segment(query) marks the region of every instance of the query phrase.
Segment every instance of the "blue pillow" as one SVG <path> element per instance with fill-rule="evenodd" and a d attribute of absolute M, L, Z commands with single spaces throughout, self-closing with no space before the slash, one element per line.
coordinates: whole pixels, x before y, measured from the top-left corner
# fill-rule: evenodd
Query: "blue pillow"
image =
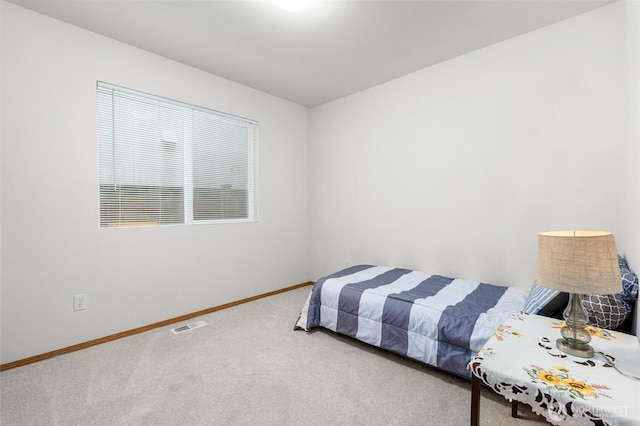
<path fill-rule="evenodd" d="M 630 311 L 626 309 L 625 304 L 621 296 L 621 292 L 616 294 L 600 295 L 591 294 L 583 295 L 583 305 L 589 317 L 589 324 L 601 328 L 614 330 L 621 326 L 629 315 Z"/>
<path fill-rule="evenodd" d="M 562 314 L 568 303 L 568 294 L 566 293 L 544 287 L 535 282 L 532 287 L 525 304 L 524 311 L 527 313 L 540 315 L 560 319 L 562 319 Z"/>
<path fill-rule="evenodd" d="M 638 294 L 639 280 L 637 275 L 630 269 L 625 259 L 618 255 L 619 264 L 622 280 L 622 285 L 623 289 L 622 294 L 622 298 L 625 304 L 625 307 L 630 313 L 633 309 L 634 302 L 637 300 Z"/>
<path fill-rule="evenodd" d="M 625 259 L 618 255 L 618 259 L 621 275 L 622 291 L 615 294 L 605 295 L 583 295 L 583 304 L 589 316 L 589 323 L 600 328 L 611 329 L 616 329 L 622 325 L 631 314 L 634 308 L 634 304 L 638 295 L 638 278 L 629 267 Z"/>
<path fill-rule="evenodd" d="M 524 311 L 531 314 L 536 314 L 543 308 L 561 292 L 541 286 L 536 282 L 535 282 L 532 287 L 525 304 Z"/>

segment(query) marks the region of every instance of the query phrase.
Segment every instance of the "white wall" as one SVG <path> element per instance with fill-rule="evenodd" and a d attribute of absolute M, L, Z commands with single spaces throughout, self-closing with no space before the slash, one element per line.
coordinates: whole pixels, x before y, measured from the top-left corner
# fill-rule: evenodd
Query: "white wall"
<path fill-rule="evenodd" d="M 620 155 L 622 159 L 622 173 L 620 181 L 621 190 L 620 203 L 621 225 L 625 232 L 618 238 L 623 244 L 626 258 L 640 271 L 640 198 L 640 1 L 626 1 L 622 4 L 625 12 L 625 19 L 623 27 L 625 32 L 623 43 L 625 50 L 625 58 L 623 74 L 623 80 L 625 84 L 624 91 L 627 95 L 627 105 L 624 114 L 626 134 L 624 136 L 625 143 Z"/>
<path fill-rule="evenodd" d="M 2 84 L 1 84 L 3 77 L 3 48 L 2 50 L 3 33 L 0 27 L 0 167 L 2 164 L 2 114 Z M 2 289 L 1 290 L 2 276 L 2 243 L 1 245 L 2 237 L 2 191 L 2 174 L 0 168 L 0 331 L 2 322 L 1 313 Z M 4 1 L 0 0 L 0 23 L 2 22 L 4 10 Z M 0 351 L 2 346 L 1 339 L 1 333 L 0 336 Z"/>
<path fill-rule="evenodd" d="M 478 51 L 312 110 L 310 122 L 307 109 L 31 12 L 1 0 L 0 135 L 1 303 L 1 364 L 315 278 L 344 266 L 344 261 L 406 266 L 430 272 L 528 287 L 535 276 L 536 234 L 543 229 L 597 228 L 615 231 L 619 249 L 640 270 L 640 180 L 638 56 L 638 3 L 623 1 Z M 95 112 L 95 83 L 97 79 L 260 120 L 260 222 L 255 224 L 98 230 L 98 215 Z M 89 310 L 73 313 L 72 294 L 88 293 Z"/>
<path fill-rule="evenodd" d="M 309 246 L 308 146 L 309 114 L 308 109 L 46 17 L 2 1 L 2 190 L 1 363 L 12 361 L 281 288 L 309 280 Z M 259 224 L 179 226 L 99 230 L 98 223 L 95 82 L 100 80 L 259 121 Z M 88 311 L 72 312 L 72 295 L 88 293 Z"/>
<path fill-rule="evenodd" d="M 313 279 L 349 264 L 368 263 L 415 268 L 423 271 L 529 288 L 535 278 L 537 232 L 556 229 L 604 229 L 618 234 L 633 226 L 637 237 L 637 214 L 623 223 L 619 214 L 622 153 L 631 143 L 623 127 L 626 108 L 623 77 L 625 8 L 620 4 L 614 4 L 468 54 L 345 98 L 314 108 L 311 119 L 312 269 Z M 631 195 L 637 205 L 638 191 Z"/>
<path fill-rule="evenodd" d="M 640 273 L 640 138 L 640 1 L 625 1 L 622 5 L 625 15 L 624 27 L 625 35 L 623 42 L 625 49 L 625 58 L 623 80 L 626 85 L 624 91 L 627 95 L 627 108 L 624 115 L 626 121 L 625 126 L 626 133 L 624 137 L 625 145 L 621 153 L 622 161 L 622 175 L 620 181 L 620 205 L 621 227 L 624 231 L 618 238 L 618 244 L 624 249 L 623 253 L 636 273 Z M 640 303 L 637 304 L 635 330 L 640 330 Z"/>

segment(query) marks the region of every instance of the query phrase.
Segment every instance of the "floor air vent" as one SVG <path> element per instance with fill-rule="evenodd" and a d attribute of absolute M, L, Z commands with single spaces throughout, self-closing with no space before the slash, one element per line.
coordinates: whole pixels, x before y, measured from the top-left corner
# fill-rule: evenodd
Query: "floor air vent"
<path fill-rule="evenodd" d="M 175 334 L 183 333 L 184 332 L 197 328 L 207 325 L 207 323 L 203 321 L 197 321 L 195 322 L 181 326 L 171 329 L 171 331 Z"/>

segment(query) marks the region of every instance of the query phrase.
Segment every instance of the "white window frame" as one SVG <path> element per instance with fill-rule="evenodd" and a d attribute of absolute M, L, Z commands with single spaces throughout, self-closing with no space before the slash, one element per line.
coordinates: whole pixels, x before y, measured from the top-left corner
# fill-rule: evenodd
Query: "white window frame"
<path fill-rule="evenodd" d="M 135 226 L 145 226 L 154 225 L 158 226 L 177 225 L 241 223 L 257 222 L 257 184 L 258 122 L 253 120 L 149 94 L 98 81 L 96 89 L 97 98 L 105 96 L 105 92 L 117 93 L 135 97 L 182 110 L 184 127 L 183 138 L 183 169 L 182 188 L 183 220 L 179 222 L 165 223 L 154 223 L 154 221 L 123 221 L 111 222 L 104 220 L 100 212 L 99 225 L 101 229 Z M 247 134 L 246 205 L 246 217 L 228 217 L 217 219 L 198 219 L 194 217 L 194 164 L 193 149 L 194 143 L 192 131 L 194 113 L 213 117 L 246 127 Z M 98 135 L 99 204 L 102 210 L 103 202 L 100 192 L 103 186 L 110 185 L 118 186 L 114 171 L 113 182 L 105 181 L 103 170 L 105 166 L 101 160 L 101 144 L 115 144 L 116 133 L 113 129 L 110 136 L 112 141 Z M 100 106 L 98 104 L 98 125 L 100 126 L 101 115 Z M 221 185 L 223 193 L 226 189 L 232 185 Z M 115 126 L 115 118 L 111 116 L 111 125 Z M 222 214 L 228 214 L 224 207 L 223 200 Z M 109 160 L 116 162 L 114 153 Z"/>

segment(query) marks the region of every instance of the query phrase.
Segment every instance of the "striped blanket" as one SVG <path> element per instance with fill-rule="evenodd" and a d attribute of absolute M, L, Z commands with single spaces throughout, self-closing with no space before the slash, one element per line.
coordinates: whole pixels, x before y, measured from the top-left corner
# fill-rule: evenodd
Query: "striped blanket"
<path fill-rule="evenodd" d="M 421 272 L 405 269 L 366 265 L 358 265 L 343 270 L 318 280 L 313 287 L 295 327 L 307 330 L 316 327 L 322 327 L 442 369 L 462 377 L 469 378 L 471 373 L 466 366 L 497 328 L 506 320 L 510 312 L 522 310 L 526 299 L 526 293 L 512 287 L 504 287 L 472 281 L 449 278 L 437 275 L 429 276 Z"/>

